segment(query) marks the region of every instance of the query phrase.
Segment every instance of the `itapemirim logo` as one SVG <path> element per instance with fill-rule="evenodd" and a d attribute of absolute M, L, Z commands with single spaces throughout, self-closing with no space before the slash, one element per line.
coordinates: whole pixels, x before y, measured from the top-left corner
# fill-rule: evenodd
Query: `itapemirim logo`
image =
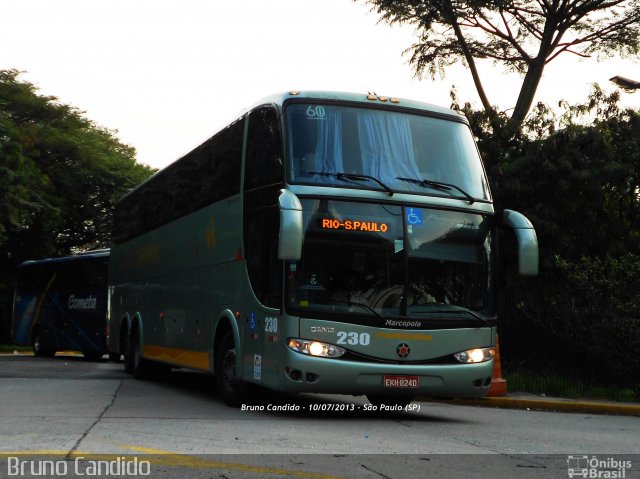
<path fill-rule="evenodd" d="M 569 455 L 567 458 L 568 478 L 578 477 L 598 479 L 622 479 L 626 478 L 626 471 L 632 467 L 632 462 L 629 460 L 619 460 L 613 457 L 599 458 L 594 455 L 590 457 L 587 455 Z"/>

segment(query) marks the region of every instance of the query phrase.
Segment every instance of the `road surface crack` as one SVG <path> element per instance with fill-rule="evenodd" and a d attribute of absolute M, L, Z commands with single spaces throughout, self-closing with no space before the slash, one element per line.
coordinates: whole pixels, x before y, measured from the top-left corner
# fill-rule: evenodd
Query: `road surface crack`
<path fill-rule="evenodd" d="M 524 464 L 516 463 L 515 468 L 530 468 L 534 469 L 539 468 L 545 469 L 548 467 L 536 461 L 539 458 L 533 457 L 535 458 L 531 459 L 527 456 L 523 454 L 520 454 L 504 452 L 484 446 L 473 441 L 460 438 L 456 437 L 455 439 L 459 441 L 475 447 L 485 449 L 491 452 L 510 459 L 527 463 L 528 464 Z"/>
<path fill-rule="evenodd" d="M 413 427 L 413 424 L 409 424 L 401 421 L 402 420 L 396 420 L 397 423 L 401 425 L 406 427 L 411 428 Z"/>
<path fill-rule="evenodd" d="M 376 474 L 381 477 L 385 479 L 391 479 L 390 477 L 371 468 L 363 464 L 360 466 L 367 470 Z"/>
<path fill-rule="evenodd" d="M 105 407 L 95 420 L 86 430 L 76 442 L 69 452 L 65 455 L 65 460 L 70 461 L 73 455 L 77 450 L 80 444 L 88 435 L 91 431 L 102 419 L 108 410 L 112 407 L 123 384 L 121 379 L 118 385 L 109 404 Z"/>

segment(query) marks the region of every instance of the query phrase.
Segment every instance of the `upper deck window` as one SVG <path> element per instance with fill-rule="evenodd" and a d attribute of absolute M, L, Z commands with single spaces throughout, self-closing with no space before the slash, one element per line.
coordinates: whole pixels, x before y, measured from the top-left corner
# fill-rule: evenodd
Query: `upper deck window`
<path fill-rule="evenodd" d="M 286 108 L 289 168 L 288 179 L 290 183 L 327 185 L 339 187 L 382 189 L 381 185 L 372 180 L 350 178 L 341 174 L 370 176 L 397 192 L 415 193 L 431 195 L 460 197 L 461 193 L 455 188 L 438 188 L 420 181 L 427 180 L 454 185 L 479 200 L 490 200 L 490 195 L 487 180 L 469 127 L 462 122 L 396 111 L 316 103 L 293 103 Z"/>

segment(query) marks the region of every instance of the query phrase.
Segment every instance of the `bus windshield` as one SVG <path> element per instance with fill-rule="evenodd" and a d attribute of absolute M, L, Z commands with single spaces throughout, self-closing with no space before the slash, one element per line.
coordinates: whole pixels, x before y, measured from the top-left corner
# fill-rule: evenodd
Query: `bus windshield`
<path fill-rule="evenodd" d="M 382 318 L 409 318 L 430 319 L 448 322 L 459 320 L 486 321 L 494 316 L 491 271 L 492 238 L 488 218 L 478 214 L 386 205 L 303 199 L 305 234 L 302 259 L 288 264 L 288 286 L 287 309 L 296 314 L 345 321 L 351 320 L 374 324 Z"/>
<path fill-rule="evenodd" d="M 436 196 L 470 198 L 481 200 L 491 200 L 486 176 L 469 127 L 458 121 L 390 110 L 314 103 L 291 103 L 286 108 L 289 168 L 288 178 L 291 183 L 328 185 L 338 187 L 377 189 Z"/>

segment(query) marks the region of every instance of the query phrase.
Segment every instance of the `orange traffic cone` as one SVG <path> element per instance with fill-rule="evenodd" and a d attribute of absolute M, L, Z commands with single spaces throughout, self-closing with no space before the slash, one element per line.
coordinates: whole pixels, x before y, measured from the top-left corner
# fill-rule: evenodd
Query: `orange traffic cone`
<path fill-rule="evenodd" d="M 507 382 L 502 376 L 500 357 L 498 336 L 496 339 L 496 355 L 494 359 L 494 363 L 492 375 L 492 379 L 487 395 L 488 397 L 492 397 L 505 396 L 507 392 Z"/>

